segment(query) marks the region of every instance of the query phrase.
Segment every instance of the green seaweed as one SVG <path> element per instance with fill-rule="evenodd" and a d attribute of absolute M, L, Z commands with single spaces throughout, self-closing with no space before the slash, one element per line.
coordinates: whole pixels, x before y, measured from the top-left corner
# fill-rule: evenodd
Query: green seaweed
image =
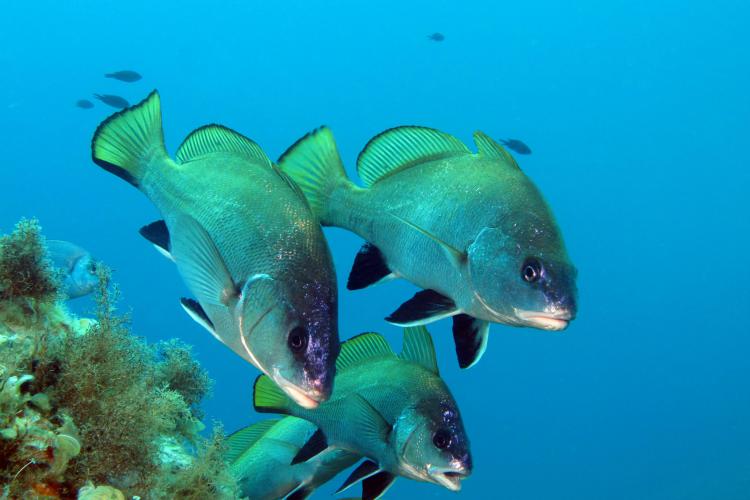
<path fill-rule="evenodd" d="M 79 494 L 93 496 L 106 491 L 111 498 L 138 496 L 150 498 L 236 498 L 234 484 L 221 457 L 221 433 L 216 433 L 210 441 L 200 436 L 200 401 L 212 387 L 208 375 L 193 358 L 190 347 L 176 340 L 153 347 L 130 332 L 128 317 L 116 313 L 117 290 L 106 267 L 100 265 L 95 320 L 73 318 L 65 309 L 57 291 L 57 278 L 45 259 L 44 241 L 36 221 L 21 221 L 11 235 L 0 238 L 0 440 L 0 498 L 74 498 Z"/>

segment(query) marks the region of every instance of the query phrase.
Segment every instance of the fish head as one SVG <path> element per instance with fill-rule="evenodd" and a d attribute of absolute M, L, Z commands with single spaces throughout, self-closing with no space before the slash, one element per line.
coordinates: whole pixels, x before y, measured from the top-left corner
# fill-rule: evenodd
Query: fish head
<path fill-rule="evenodd" d="M 87 253 L 77 259 L 73 265 L 69 278 L 69 288 L 68 292 L 71 298 L 83 296 L 93 292 L 99 281 L 97 272 L 98 262 Z"/>
<path fill-rule="evenodd" d="M 508 224 L 497 228 L 484 227 L 468 248 L 468 267 L 474 299 L 494 321 L 517 326 L 525 326 L 548 330 L 562 330 L 576 317 L 577 308 L 576 270 L 569 260 L 560 233 L 551 217 L 545 210 L 546 217 L 537 217 L 531 212 L 519 213 L 512 217 L 507 217 Z"/>
<path fill-rule="evenodd" d="M 472 473 L 472 462 L 469 441 L 465 431 L 460 414 L 452 398 L 440 398 L 423 401 L 414 407 L 406 409 L 394 426 L 395 437 L 393 441 L 396 448 L 400 468 L 405 475 L 414 479 L 433 483 L 444 487 L 452 491 L 458 491 L 461 487 L 461 481 Z"/>
<path fill-rule="evenodd" d="M 305 408 L 314 408 L 329 398 L 332 392 L 335 373 L 335 362 L 340 346 L 338 337 L 336 289 L 313 281 L 300 285 L 290 284 L 267 277 L 258 280 L 247 293 L 249 299 L 242 306 L 242 312 L 237 321 L 241 331 L 243 346 L 259 367 L 286 393 L 298 404 Z"/>

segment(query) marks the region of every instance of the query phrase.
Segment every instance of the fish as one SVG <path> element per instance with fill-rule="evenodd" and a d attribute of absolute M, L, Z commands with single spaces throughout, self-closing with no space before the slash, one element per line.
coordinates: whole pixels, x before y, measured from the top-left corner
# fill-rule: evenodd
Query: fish
<path fill-rule="evenodd" d="M 131 70 L 123 70 L 105 74 L 105 78 L 110 78 L 130 83 L 135 82 L 141 79 L 143 77 L 138 73 Z"/>
<path fill-rule="evenodd" d="M 510 139 L 504 140 L 500 139 L 501 144 L 516 152 L 520 154 L 527 155 L 532 153 L 530 147 L 520 140 L 516 139 Z"/>
<path fill-rule="evenodd" d="M 263 413 L 277 413 L 302 418 L 316 425 L 318 430 L 311 436 L 293 459 L 292 464 L 303 463 L 330 449 L 340 449 L 363 456 L 367 459 L 356 468 L 339 489 L 338 493 L 363 480 L 363 498 L 379 498 L 399 476 L 440 485 L 452 491 L 460 490 L 462 480 L 470 476 L 472 469 L 470 446 L 457 403 L 439 374 L 437 361 L 431 335 L 423 325 L 404 329 L 402 352 L 397 356 L 391 349 L 386 339 L 378 333 L 363 333 L 343 343 L 337 362 L 336 380 L 331 398 L 313 410 L 302 408 L 281 392 L 266 375 L 257 378 L 254 387 L 253 401 L 256 411 Z"/>
<path fill-rule="evenodd" d="M 331 131 L 323 126 L 298 141 L 279 158 L 279 166 L 297 182 L 324 226 L 343 227 L 366 240 L 356 257 L 346 287 L 353 291 L 401 277 L 423 289 L 385 318 L 399 327 L 426 324 L 451 316 L 453 323 L 453 334 L 459 366 L 466 369 L 478 363 L 486 349 L 490 323 L 557 331 L 565 329 L 577 314 L 576 270 L 570 260 L 555 218 L 541 193 L 504 148 L 479 130 L 473 136 L 478 152 L 474 153 L 460 140 L 439 130 L 424 127 L 408 126 L 389 129 L 373 138 L 359 155 L 356 168 L 366 187 L 355 186 L 347 177 Z"/>
<path fill-rule="evenodd" d="M 129 102 L 125 99 L 121 97 L 116 95 L 104 94 L 94 94 L 94 97 L 98 99 L 102 102 L 112 107 L 120 109 L 124 109 L 130 106 Z"/>
<path fill-rule="evenodd" d="M 90 101 L 85 99 L 81 99 L 75 102 L 76 107 L 84 109 L 90 109 L 94 107 L 94 104 Z"/>
<path fill-rule="evenodd" d="M 240 489 L 240 496 L 257 500 L 271 500 L 285 497 L 290 500 L 300 500 L 308 497 L 317 488 L 360 460 L 361 456 L 339 449 L 326 450 L 305 462 L 291 465 L 292 460 L 316 430 L 315 425 L 305 420 L 289 416 L 281 419 L 265 420 L 243 428 L 227 437 L 225 459 Z"/>
<path fill-rule="evenodd" d="M 445 36 L 441 33 L 440 32 L 436 32 L 426 36 L 429 40 L 437 42 L 441 42 L 445 40 Z"/>
<path fill-rule="evenodd" d="M 93 258 L 89 252 L 71 242 L 59 240 L 47 240 L 47 246 L 48 256 L 53 266 L 63 271 L 63 279 L 62 286 L 63 292 L 68 299 L 80 298 L 93 292 L 99 282 L 97 271 L 98 262 Z"/>
<path fill-rule="evenodd" d="M 226 127 L 215 125 L 202 126 L 187 136 L 172 160 L 164 147 L 159 93 L 155 91 L 134 107 L 113 115 L 99 125 L 92 140 L 92 161 L 139 189 L 157 208 L 164 219 L 143 226 L 139 233 L 177 264 L 178 271 L 195 298 L 185 297 L 180 302 L 188 315 L 236 353 L 269 376 L 300 405 L 311 408 L 326 400 L 332 391 L 336 357 L 339 351 L 336 277 L 330 251 L 321 229 L 302 192 L 267 156 L 255 142 Z"/>

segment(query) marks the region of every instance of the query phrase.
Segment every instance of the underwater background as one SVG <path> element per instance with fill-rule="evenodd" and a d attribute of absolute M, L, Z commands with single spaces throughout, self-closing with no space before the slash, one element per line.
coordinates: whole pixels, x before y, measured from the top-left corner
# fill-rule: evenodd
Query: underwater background
<path fill-rule="evenodd" d="M 228 432 L 263 418 L 252 410 L 252 383 L 259 372 L 214 339 L 182 312 L 177 300 L 188 293 L 174 267 L 136 233 L 139 227 L 160 217 L 147 198 L 91 163 L 89 142 L 98 123 L 115 110 L 97 101 L 93 110 L 73 106 L 93 93 L 118 94 L 136 103 L 155 87 L 161 92 L 167 148 L 172 154 L 189 131 L 208 123 L 222 123 L 256 140 L 273 159 L 306 132 L 324 123 L 332 128 L 351 176 L 357 154 L 372 136 L 391 126 L 414 124 L 435 127 L 470 142 L 477 128 L 495 137 L 516 137 L 530 145 L 534 154 L 515 158 L 544 194 L 557 217 L 579 277 L 579 317 L 561 334 L 493 325 L 484 361 L 468 371 L 459 371 L 447 320 L 432 325 L 442 373 L 459 403 L 472 445 L 474 472 L 459 495 L 465 498 L 544 499 L 750 499 L 750 269 L 748 265 L 750 172 L 747 150 L 750 127 L 749 3 L 743 1 L 413 2 L 131 1 L 4 1 L 0 7 L 0 130 L 3 171 L 0 200 L 0 230 L 7 233 L 20 217 L 38 217 L 48 238 L 75 241 L 111 266 L 123 293 L 121 309 L 132 310 L 133 331 L 151 341 L 177 337 L 195 346 L 195 353 L 216 383 L 213 396 L 204 403 L 207 421 L 220 420 Z M 341 340 L 364 331 L 381 331 L 397 351 L 402 333 L 382 319 L 417 290 L 402 280 L 355 292 L 345 291 L 346 276 L 362 240 L 342 230 L 326 229 L 339 276 Z M 437 486 L 400 479 L 385 497 L 456 497 Z M 134 84 L 103 78 L 104 73 L 120 69 L 135 69 L 145 77 Z M 90 298 L 69 303 L 82 314 L 94 307 Z M 323 498 L 343 480 L 344 474 L 315 494 Z M 435 31 L 446 36 L 440 43 L 426 37 Z"/>

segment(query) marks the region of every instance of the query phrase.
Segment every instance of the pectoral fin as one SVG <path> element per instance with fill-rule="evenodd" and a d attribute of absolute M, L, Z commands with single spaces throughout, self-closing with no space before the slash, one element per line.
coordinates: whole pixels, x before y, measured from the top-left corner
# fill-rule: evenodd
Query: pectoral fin
<path fill-rule="evenodd" d="M 200 304 L 220 305 L 229 306 L 238 298 L 239 292 L 218 249 L 205 229 L 193 218 L 187 215 L 180 215 L 175 220 L 175 230 L 172 238 L 171 253 L 187 285 L 196 296 Z"/>
<path fill-rule="evenodd" d="M 370 460 L 365 460 L 354 470 L 336 492 L 336 494 L 341 493 L 358 482 L 380 472 L 380 466 Z"/>
<path fill-rule="evenodd" d="M 476 364 L 485 352 L 487 346 L 489 327 L 489 322 L 475 318 L 465 314 L 459 314 L 453 317 L 453 333 L 456 351 L 458 357 L 459 365 L 462 369 L 470 368 Z"/>
<path fill-rule="evenodd" d="M 299 463 L 304 462 L 325 451 L 328 447 L 326 436 L 320 429 L 317 429 L 293 458 L 291 465 L 295 465 Z"/>
<path fill-rule="evenodd" d="M 467 257 L 467 253 L 446 242 L 431 232 L 395 214 L 390 214 L 396 219 L 438 244 L 443 251 L 450 262 L 456 267 L 460 267 L 465 264 Z"/>
<path fill-rule="evenodd" d="M 370 443 L 368 447 L 372 449 L 377 449 L 384 446 L 388 442 L 392 427 L 385 419 L 376 408 L 371 405 L 366 399 L 359 394 L 355 393 L 351 395 L 351 409 L 353 413 L 351 420 L 353 428 L 356 428 L 362 440 Z"/>
<path fill-rule="evenodd" d="M 362 289 L 389 279 L 395 277 L 394 273 L 389 269 L 381 252 L 376 246 L 366 242 L 361 248 L 355 258 L 347 283 L 347 289 L 352 290 Z"/>
<path fill-rule="evenodd" d="M 375 500 L 381 498 L 390 487 L 391 487 L 397 476 L 387 471 L 382 471 L 372 476 L 371 476 L 363 481 L 362 500 Z"/>
<path fill-rule="evenodd" d="M 389 322 L 404 327 L 416 326 L 430 323 L 440 319 L 458 314 L 460 311 L 456 306 L 452 299 L 448 298 L 433 290 L 422 290 L 416 294 L 410 299 L 404 303 L 385 320 Z"/>

